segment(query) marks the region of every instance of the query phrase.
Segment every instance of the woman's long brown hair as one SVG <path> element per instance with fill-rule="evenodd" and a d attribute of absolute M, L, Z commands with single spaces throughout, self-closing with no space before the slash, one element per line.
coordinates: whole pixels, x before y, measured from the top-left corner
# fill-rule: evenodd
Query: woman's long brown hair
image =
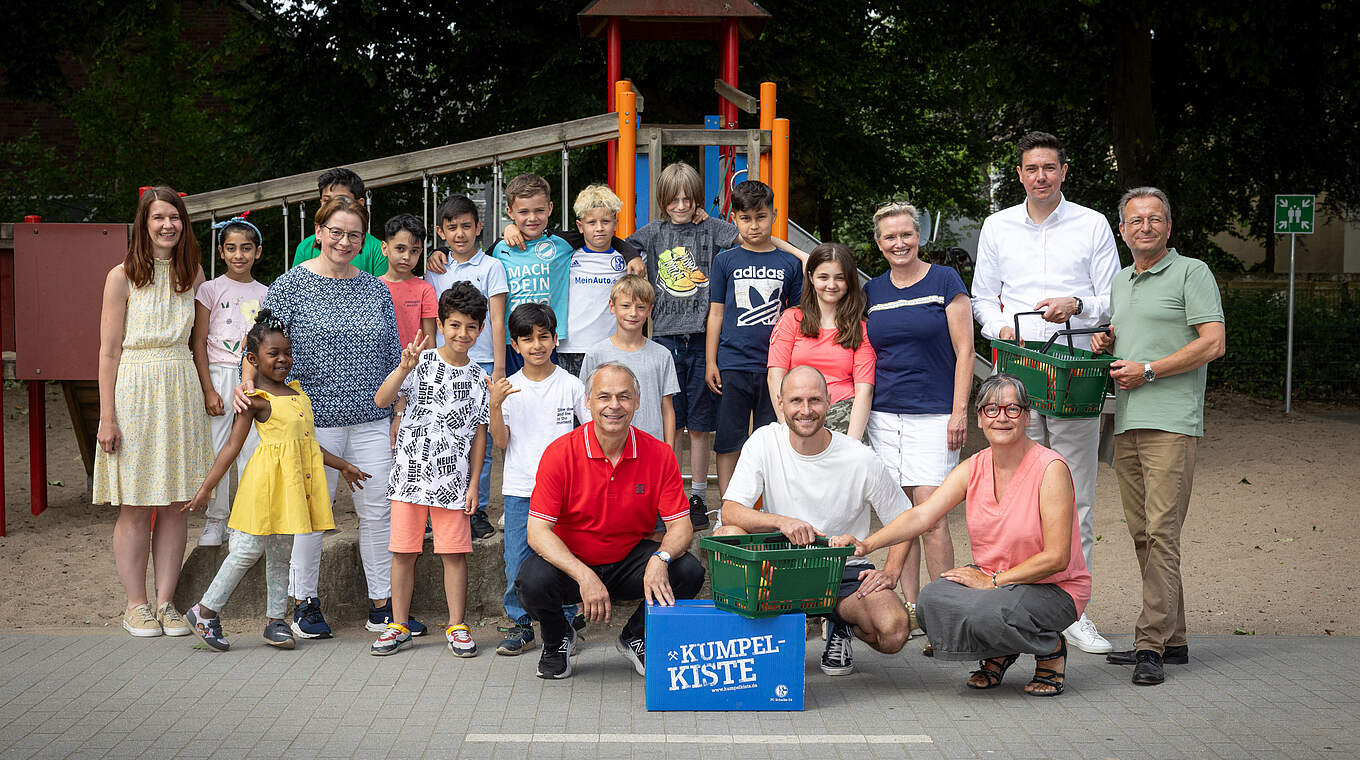
<path fill-rule="evenodd" d="M 166 186 L 157 186 L 145 191 L 139 199 L 134 219 L 130 246 L 123 263 L 125 273 L 133 287 L 141 288 L 151 283 L 154 278 L 154 249 L 148 227 L 151 206 L 156 201 L 163 201 L 174 206 L 180 215 L 183 230 L 171 256 L 172 285 L 176 293 L 182 293 L 191 289 L 201 269 L 201 250 L 193 234 L 186 207 L 176 191 Z"/>
<path fill-rule="evenodd" d="M 841 267 L 845 281 L 845 294 L 836 306 L 835 319 L 837 333 L 835 343 L 849 350 L 856 350 L 860 345 L 864 336 L 861 321 L 864 317 L 867 303 L 865 295 L 859 281 L 856 262 L 848 247 L 835 241 L 818 245 L 809 255 L 805 267 L 805 281 L 800 306 L 802 313 L 799 332 L 806 337 L 818 337 L 820 330 L 821 313 L 818 297 L 812 283 L 813 275 L 819 266 L 829 262 L 837 264 Z"/>

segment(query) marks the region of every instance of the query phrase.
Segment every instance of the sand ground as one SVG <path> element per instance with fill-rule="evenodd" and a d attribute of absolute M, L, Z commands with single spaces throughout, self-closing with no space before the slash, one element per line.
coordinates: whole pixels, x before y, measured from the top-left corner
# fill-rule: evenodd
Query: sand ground
<path fill-rule="evenodd" d="M 1211 393 L 1194 481 L 1194 494 L 1183 536 L 1183 568 L 1190 634 L 1289 635 L 1360 635 L 1360 553 L 1360 519 L 1355 510 L 1355 494 L 1360 485 L 1360 409 L 1300 404 L 1286 417 L 1282 405 L 1236 395 Z M 88 504 L 86 477 L 60 392 L 54 385 L 47 392 L 49 509 L 39 517 L 30 515 L 27 396 L 22 387 L 8 386 L 3 394 L 5 489 L 8 536 L 0 539 L 0 627 L 68 626 L 98 628 L 117 624 L 125 600 L 114 570 L 111 541 L 116 509 Z M 1139 610 L 1140 583 L 1113 470 L 1103 464 L 1098 475 L 1093 597 L 1087 612 L 1104 633 L 1129 634 Z M 959 564 L 969 556 L 962 508 L 949 517 Z M 336 508 L 339 527 L 354 527 L 354 515 L 346 496 Z M 196 540 L 203 518 L 195 515 L 190 521 L 189 542 Z M 976 450 L 980 436 L 970 438 L 970 450 Z M 493 520 L 501 508 L 493 496 Z"/>

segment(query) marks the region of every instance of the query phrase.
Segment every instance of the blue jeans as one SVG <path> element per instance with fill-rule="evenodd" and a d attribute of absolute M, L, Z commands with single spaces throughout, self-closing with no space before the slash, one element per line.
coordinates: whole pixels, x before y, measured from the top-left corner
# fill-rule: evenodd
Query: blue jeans
<path fill-rule="evenodd" d="M 527 543 L 527 522 L 530 501 L 529 497 L 503 495 L 505 520 L 504 535 L 504 563 L 507 583 L 502 604 L 509 619 L 518 625 L 529 625 L 530 616 L 523 606 L 515 589 L 515 583 L 521 564 L 534 553 Z M 564 615 L 569 624 L 577 615 L 577 606 L 573 604 L 562 607 Z"/>
<path fill-rule="evenodd" d="M 490 485 L 494 445 L 490 433 L 488 424 L 485 453 L 478 486 L 478 513 L 485 516 L 490 497 Z M 479 365 L 489 377 L 493 373 L 494 363 L 490 362 L 479 362 Z M 512 350 L 507 347 L 507 351 Z"/>

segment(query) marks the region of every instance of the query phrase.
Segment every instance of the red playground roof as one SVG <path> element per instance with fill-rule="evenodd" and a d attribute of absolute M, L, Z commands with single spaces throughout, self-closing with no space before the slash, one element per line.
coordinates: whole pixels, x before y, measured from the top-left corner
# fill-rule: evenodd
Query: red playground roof
<path fill-rule="evenodd" d="M 621 37 L 627 39 L 720 39 L 724 20 L 736 18 L 741 36 L 750 39 L 756 38 L 770 18 L 770 13 L 749 0 L 595 0 L 577 15 L 583 37 L 604 37 L 610 18 L 619 18 Z"/>

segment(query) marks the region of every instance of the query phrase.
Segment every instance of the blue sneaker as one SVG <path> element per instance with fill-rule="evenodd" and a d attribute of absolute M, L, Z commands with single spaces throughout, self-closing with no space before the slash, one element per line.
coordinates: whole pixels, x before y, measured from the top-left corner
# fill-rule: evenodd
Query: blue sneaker
<path fill-rule="evenodd" d="M 186 611 L 185 617 L 189 623 L 191 629 L 211 650 L 220 651 L 228 651 L 230 646 L 223 634 L 221 626 L 220 617 L 206 618 L 200 616 L 198 604 Z"/>
<path fill-rule="evenodd" d="M 319 638 L 332 638 L 332 632 L 325 620 L 320 607 L 318 598 L 309 598 L 296 603 L 291 628 L 298 637 L 310 639 Z"/>
<path fill-rule="evenodd" d="M 506 635 L 497 648 L 497 654 L 507 656 L 514 656 L 522 654 L 534 646 L 534 632 L 530 624 L 526 621 L 525 623 L 517 623 L 509 627 L 498 627 L 498 630 Z"/>
<path fill-rule="evenodd" d="M 365 624 L 366 630 L 377 633 L 383 632 L 392 621 L 392 604 L 390 596 L 382 607 L 374 606 L 370 600 L 368 620 Z M 413 617 L 408 617 L 406 625 L 410 636 L 414 637 L 424 635 L 427 631 L 427 627 L 422 623 Z"/>

